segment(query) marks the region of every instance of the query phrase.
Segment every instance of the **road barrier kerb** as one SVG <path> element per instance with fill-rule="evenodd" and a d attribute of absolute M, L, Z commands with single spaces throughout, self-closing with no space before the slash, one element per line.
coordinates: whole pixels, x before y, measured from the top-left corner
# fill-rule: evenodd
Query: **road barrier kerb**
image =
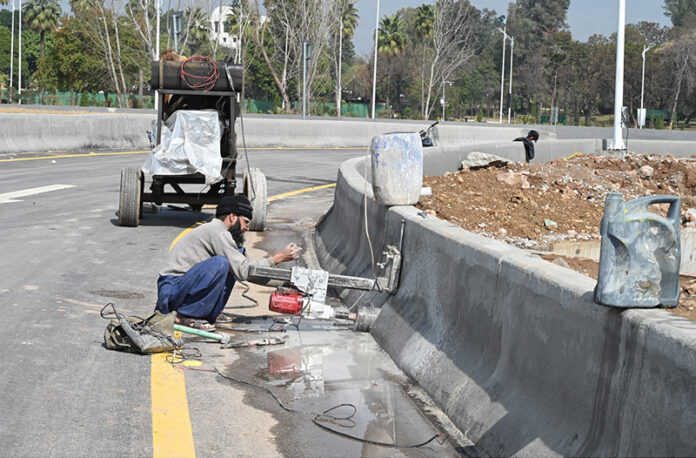
<path fill-rule="evenodd" d="M 419 212 L 415 207 L 381 207 L 373 200 L 369 185 L 366 199 L 362 157 L 341 164 L 333 207 L 319 224 L 316 243 L 321 264 L 332 272 L 356 275 L 372 275 L 370 251 L 364 232 L 365 201 L 371 241 L 377 257 L 385 244 L 398 244 L 400 221 L 405 220 L 402 273 L 398 293 L 345 294 L 347 305 L 372 303 L 383 308 L 371 333 L 397 364 L 435 399 L 457 426 L 485 452 L 494 456 L 578 456 L 688 456 L 696 449 L 696 347 L 696 324 L 659 309 L 621 311 L 593 303 L 594 279 L 547 262 L 520 249 L 466 231 L 447 222 Z M 443 151 L 426 153 L 426 165 Z"/>

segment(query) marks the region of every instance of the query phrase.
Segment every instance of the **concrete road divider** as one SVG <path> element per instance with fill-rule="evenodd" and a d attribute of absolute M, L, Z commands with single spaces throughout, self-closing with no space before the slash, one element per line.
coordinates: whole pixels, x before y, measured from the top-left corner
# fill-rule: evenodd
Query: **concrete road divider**
<path fill-rule="evenodd" d="M 396 244 L 401 220 L 406 220 L 400 286 L 395 296 L 375 292 L 362 296 L 350 292 L 343 298 L 348 305 L 373 303 L 383 308 L 371 332 L 388 354 L 436 400 L 457 426 L 485 452 L 493 456 L 689 456 L 696 450 L 696 323 L 658 309 L 621 311 L 593 303 L 594 280 L 500 242 L 479 236 L 407 206 L 386 208 L 378 206 L 362 176 L 364 158 L 356 158 L 341 164 L 333 208 L 320 223 L 316 240 L 321 264 L 332 272 L 365 276 L 373 274 L 370 247 L 365 236 L 365 215 L 374 253 L 380 253 L 384 244 Z M 444 162 L 441 153 L 425 153 L 426 169 L 437 170 Z M 440 166 L 430 160 L 439 155 Z"/>

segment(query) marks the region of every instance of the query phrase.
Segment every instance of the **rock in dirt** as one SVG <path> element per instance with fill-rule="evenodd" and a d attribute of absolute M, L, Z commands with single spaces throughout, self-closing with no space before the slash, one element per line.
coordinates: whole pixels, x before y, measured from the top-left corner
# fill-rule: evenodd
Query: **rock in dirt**
<path fill-rule="evenodd" d="M 558 223 L 550 219 L 545 219 L 544 222 L 544 226 L 549 229 L 558 229 Z"/>
<path fill-rule="evenodd" d="M 528 189 L 531 187 L 526 174 L 520 173 L 515 172 L 509 169 L 507 172 L 497 174 L 496 177 L 497 181 L 505 183 L 512 186 L 518 186 L 522 189 Z"/>
<path fill-rule="evenodd" d="M 511 162 L 510 160 L 491 154 L 479 152 L 469 152 L 466 159 L 462 161 L 460 169 L 467 169 L 474 170 L 491 167 L 503 167 Z"/>
<path fill-rule="evenodd" d="M 639 175 L 644 179 L 649 179 L 653 177 L 654 173 L 654 168 L 650 166 L 646 165 L 643 165 L 638 171 Z"/>

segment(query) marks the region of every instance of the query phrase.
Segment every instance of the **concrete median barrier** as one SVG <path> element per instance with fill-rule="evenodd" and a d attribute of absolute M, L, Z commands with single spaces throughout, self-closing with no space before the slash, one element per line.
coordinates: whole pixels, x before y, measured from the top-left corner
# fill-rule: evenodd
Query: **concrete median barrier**
<path fill-rule="evenodd" d="M 378 255 L 385 244 L 397 244 L 401 220 L 405 220 L 402 273 L 399 290 L 394 296 L 374 292 L 364 296 L 350 292 L 343 298 L 348 305 L 374 303 L 382 308 L 372 333 L 388 354 L 436 400 L 456 425 L 486 453 L 495 456 L 690 456 L 696 448 L 696 387 L 696 323 L 658 309 L 621 311 L 593 303 L 594 280 L 497 241 L 478 236 L 437 218 L 418 212 L 415 207 L 379 207 L 362 177 L 363 159 L 357 158 L 341 164 L 333 208 L 319 224 L 316 243 L 322 265 L 333 272 L 368 276 L 372 274 L 370 246 L 365 235 L 365 215 L 374 253 Z M 432 153 L 426 153 L 426 169 L 435 170 L 443 165 L 432 165 Z"/>

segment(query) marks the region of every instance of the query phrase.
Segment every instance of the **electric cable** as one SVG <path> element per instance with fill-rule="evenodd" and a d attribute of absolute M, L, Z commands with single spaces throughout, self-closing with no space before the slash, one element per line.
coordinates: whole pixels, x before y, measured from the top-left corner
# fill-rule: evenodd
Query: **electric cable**
<path fill-rule="evenodd" d="M 259 306 L 259 302 L 255 299 L 247 295 L 250 290 L 250 286 L 246 283 L 241 280 L 236 281 L 246 289 L 241 293 L 242 297 L 252 302 L 252 304 L 246 305 L 232 306 L 224 307 L 227 309 L 244 309 L 253 308 Z"/>
<path fill-rule="evenodd" d="M 368 444 L 393 448 L 420 448 L 436 440 L 441 446 L 449 435 L 443 433 L 439 433 L 434 435 L 427 440 L 416 444 L 407 444 L 389 443 L 371 440 L 348 434 L 329 427 L 321 422 L 328 422 L 347 427 L 352 427 L 356 423 L 352 420 L 357 412 L 357 408 L 354 404 L 344 403 L 334 406 L 326 410 L 319 414 L 305 412 L 291 408 L 285 405 L 275 393 L 265 386 L 237 378 L 233 376 L 226 374 L 215 368 L 215 372 L 222 377 L 236 383 L 262 390 L 269 394 L 283 410 L 292 413 L 309 416 L 314 424 L 321 429 L 345 438 Z M 348 407 L 352 409 L 352 414 L 343 416 L 330 415 L 330 413 L 342 407 Z M 345 426 L 344 421 L 352 423 L 352 426 Z"/>
<path fill-rule="evenodd" d="M 199 55 L 195 55 L 182 61 L 180 68 L 181 80 L 191 89 L 197 90 L 210 91 L 215 85 L 219 77 L 218 67 L 214 61 L 208 57 Z M 193 64 L 196 63 L 201 64 L 202 71 L 207 63 L 208 75 L 204 75 L 189 73 L 186 69 L 187 64 Z"/>

